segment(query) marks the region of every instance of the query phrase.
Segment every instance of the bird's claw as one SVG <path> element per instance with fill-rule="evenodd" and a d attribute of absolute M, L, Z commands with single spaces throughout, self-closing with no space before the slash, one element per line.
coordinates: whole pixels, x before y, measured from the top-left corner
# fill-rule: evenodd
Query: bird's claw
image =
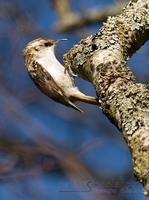
<path fill-rule="evenodd" d="M 64 72 L 65 75 L 67 70 L 68 70 L 70 74 L 74 77 L 78 76 L 76 75 L 78 74 L 74 74 L 70 67 L 71 66 L 65 65 Z"/>

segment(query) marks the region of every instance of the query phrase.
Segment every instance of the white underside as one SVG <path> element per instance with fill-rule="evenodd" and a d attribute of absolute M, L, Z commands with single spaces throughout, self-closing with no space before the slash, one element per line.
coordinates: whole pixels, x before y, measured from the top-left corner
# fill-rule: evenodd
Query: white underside
<path fill-rule="evenodd" d="M 53 52 L 54 52 L 54 49 L 50 48 L 48 50 L 44 52 L 44 56 L 43 56 L 37 60 L 49 73 L 53 78 L 59 87 L 63 88 L 63 89 L 68 98 L 72 94 L 77 93 L 79 92 L 78 88 L 73 85 L 73 83 L 72 79 L 66 70 L 66 74 L 64 74 L 64 68 L 61 64 L 56 58 Z"/>

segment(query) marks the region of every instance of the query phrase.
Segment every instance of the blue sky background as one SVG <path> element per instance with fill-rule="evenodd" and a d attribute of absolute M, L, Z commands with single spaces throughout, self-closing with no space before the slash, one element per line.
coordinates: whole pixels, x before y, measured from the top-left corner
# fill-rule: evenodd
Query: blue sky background
<path fill-rule="evenodd" d="M 92 192 L 58 192 L 61 190 L 85 190 L 87 186 L 87 182 L 82 180 L 83 187 L 80 186 L 81 180 L 76 181 L 75 177 L 70 179 L 60 168 L 54 169 L 43 170 L 43 157 L 30 163 L 26 157 L 26 162 L 18 161 L 21 157 L 12 153 L 0 150 L 0 199 L 3 200 L 13 199 L 17 200 L 50 199 L 90 199 L 96 199 L 93 195 L 97 194 L 99 199 L 127 199 L 144 200 L 143 189 L 142 185 L 137 182 L 133 174 L 131 155 L 121 133 L 117 129 L 102 113 L 98 107 L 77 102 L 77 106 L 84 111 L 84 115 L 72 109 L 56 103 L 44 95 L 38 90 L 30 79 L 24 66 L 24 61 L 22 55 L 22 51 L 26 44 L 32 40 L 39 37 L 46 37 L 54 39 L 67 38 L 68 40 L 59 44 L 56 49 L 57 58 L 62 62 L 62 56 L 85 36 L 92 34 L 98 31 L 102 24 L 98 23 L 72 31 L 63 33 L 55 33 L 54 28 L 58 18 L 51 1 L 45 0 L 40 1 L 34 0 L 10 0 L 0 1 L 0 59 L 1 63 L 0 78 L 0 136 L 10 140 L 22 142 L 25 144 L 29 142 L 51 141 L 69 152 L 73 152 L 90 170 L 100 177 L 96 181 L 96 187 L 92 187 Z M 135 53 L 128 63 L 136 77 L 138 82 L 145 83 L 149 83 L 149 46 L 147 42 L 139 51 Z M 103 8 L 110 5 L 114 5 L 114 1 L 110 0 L 99 1 L 95 0 L 84 0 L 80 1 L 71 0 L 71 6 L 74 12 L 80 15 L 83 9 L 98 8 Z M 94 90 L 91 84 L 76 77 L 76 85 L 86 94 L 95 96 Z M 102 196 L 97 187 L 102 181 L 106 187 L 110 181 L 111 187 L 116 189 L 111 195 L 104 191 Z M 1 173 L 3 161 L 8 161 L 13 170 L 9 173 Z M 116 180 L 117 186 L 112 184 Z M 39 165 L 36 165 L 37 160 Z"/>

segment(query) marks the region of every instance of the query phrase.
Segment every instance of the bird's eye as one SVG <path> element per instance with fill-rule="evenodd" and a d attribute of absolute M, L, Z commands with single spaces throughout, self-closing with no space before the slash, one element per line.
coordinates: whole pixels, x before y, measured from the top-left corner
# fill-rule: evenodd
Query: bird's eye
<path fill-rule="evenodd" d="M 48 47 L 49 45 L 49 43 L 47 42 L 43 44 L 46 46 L 44 47 Z"/>

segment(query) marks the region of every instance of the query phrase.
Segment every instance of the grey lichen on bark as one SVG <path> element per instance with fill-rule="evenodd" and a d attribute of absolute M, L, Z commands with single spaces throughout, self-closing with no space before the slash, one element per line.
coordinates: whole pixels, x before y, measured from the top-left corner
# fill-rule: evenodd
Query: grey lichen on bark
<path fill-rule="evenodd" d="M 145 195 L 149 195 L 149 92 L 145 85 L 136 82 L 135 78 L 130 69 L 126 64 L 128 59 L 149 39 L 149 0 L 133 0 L 122 10 L 121 14 L 115 17 L 109 17 L 107 21 L 100 30 L 100 31 L 82 40 L 76 45 L 66 54 L 64 56 L 64 63 L 73 70 L 73 72 L 77 74 L 84 79 L 91 82 L 95 89 L 101 105 L 102 112 L 109 118 L 111 122 L 115 124 L 120 131 L 122 131 L 124 137 L 131 151 L 134 169 L 134 173 L 139 181 L 144 185 L 144 191 Z"/>

